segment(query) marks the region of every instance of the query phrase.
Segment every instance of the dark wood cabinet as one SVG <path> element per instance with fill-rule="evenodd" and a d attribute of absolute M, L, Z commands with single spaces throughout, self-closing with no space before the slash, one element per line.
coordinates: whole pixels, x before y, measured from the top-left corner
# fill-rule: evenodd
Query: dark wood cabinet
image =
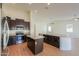
<path fill-rule="evenodd" d="M 13 45 L 17 44 L 16 43 L 16 36 L 9 36 L 8 46 Z M 22 36 L 22 41 L 25 42 L 26 42 L 26 36 L 24 36 L 26 35 Z"/>
<path fill-rule="evenodd" d="M 14 30 L 14 29 L 16 25 L 15 20 L 8 20 L 9 28 L 10 30 Z"/>
<path fill-rule="evenodd" d="M 16 21 L 16 25 L 24 25 L 24 19 L 17 19 L 16 17 L 15 23 Z"/>
<path fill-rule="evenodd" d="M 48 35 L 44 34 L 43 36 L 46 38 L 44 38 L 44 42 L 45 42 L 58 48 L 60 47 L 60 37 L 58 36 Z"/>
<path fill-rule="evenodd" d="M 8 20 L 9 28 L 10 30 L 14 30 L 16 27 L 16 25 L 24 25 L 24 27 L 26 30 L 30 30 L 30 22 L 23 21 L 25 20 L 23 19 L 15 19 L 17 20 L 8 19 L 7 22 Z"/>
<path fill-rule="evenodd" d="M 20 19 L 16 18 L 15 20 L 12 20 L 11 17 L 7 16 L 5 17 L 3 17 L 2 24 L 2 28 L 4 25 L 5 20 L 7 20 L 9 27 L 10 30 L 14 30 L 16 27 L 16 25 L 24 25 L 24 26 L 26 30 L 30 30 L 30 22 L 26 21 L 23 20 L 25 19 Z"/>
<path fill-rule="evenodd" d="M 9 37 L 8 46 L 16 44 L 16 36 L 11 36 Z"/>
<path fill-rule="evenodd" d="M 30 22 L 24 21 L 24 19 L 16 19 L 15 21 L 17 26 L 18 25 L 24 25 L 24 26 L 26 30 L 30 30 Z"/>
<path fill-rule="evenodd" d="M 30 30 L 30 22 L 23 22 L 25 23 L 24 26 L 25 24 L 25 29 L 28 30 Z"/>
<path fill-rule="evenodd" d="M 43 48 L 43 38 L 37 39 L 31 37 L 27 37 L 28 41 L 27 39 L 27 45 L 30 50 L 31 50 L 34 55 L 38 54 L 38 53 L 42 52 Z"/>
<path fill-rule="evenodd" d="M 27 37 L 28 41 L 27 39 L 27 44 L 28 48 L 32 51 L 33 54 L 35 54 L 35 40 L 31 39 L 32 38 Z"/>
<path fill-rule="evenodd" d="M 39 39 L 38 38 L 35 42 L 35 54 L 37 54 L 43 51 L 43 38 Z"/>

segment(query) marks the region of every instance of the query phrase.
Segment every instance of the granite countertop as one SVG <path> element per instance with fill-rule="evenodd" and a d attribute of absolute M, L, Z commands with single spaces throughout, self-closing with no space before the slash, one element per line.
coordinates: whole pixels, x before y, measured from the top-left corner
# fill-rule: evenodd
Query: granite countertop
<path fill-rule="evenodd" d="M 66 37 L 66 35 L 62 34 L 46 34 L 48 33 L 44 34 L 45 35 L 57 36 L 62 37 Z"/>
<path fill-rule="evenodd" d="M 35 40 L 38 39 L 45 38 L 42 36 L 37 36 L 31 35 L 27 35 L 27 37 L 29 37 Z"/>
<path fill-rule="evenodd" d="M 75 38 L 79 38 L 79 36 L 78 35 L 66 34 L 44 34 L 47 35 L 55 36 L 64 37 Z"/>

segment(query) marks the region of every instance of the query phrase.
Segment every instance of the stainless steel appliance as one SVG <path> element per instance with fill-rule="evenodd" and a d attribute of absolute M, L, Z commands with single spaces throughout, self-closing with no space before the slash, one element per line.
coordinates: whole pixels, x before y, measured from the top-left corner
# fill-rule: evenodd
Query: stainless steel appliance
<path fill-rule="evenodd" d="M 24 31 L 23 33 L 24 29 L 24 26 L 22 25 L 16 25 L 16 44 L 21 43 L 23 43 L 24 39 Z"/>
<path fill-rule="evenodd" d="M 5 20 L 3 32 L 3 49 L 6 49 L 8 43 L 9 37 L 9 28 L 7 20 Z"/>
<path fill-rule="evenodd" d="M 2 49 L 5 50 L 7 46 L 9 38 L 9 27 L 8 22 L 7 22 L 9 18 L 8 17 L 4 17 L 2 20 L 2 47 L 3 45 Z"/>

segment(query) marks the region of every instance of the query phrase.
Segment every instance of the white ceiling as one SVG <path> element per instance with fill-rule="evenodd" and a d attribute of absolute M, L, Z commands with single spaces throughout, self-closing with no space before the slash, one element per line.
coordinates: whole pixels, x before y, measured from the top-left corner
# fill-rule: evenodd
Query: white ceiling
<path fill-rule="evenodd" d="M 76 16 L 79 17 L 79 3 L 51 3 L 49 6 L 45 3 L 34 3 L 36 4 L 32 3 L 34 4 L 22 3 L 16 4 L 18 3 L 14 4 L 15 5 L 19 6 L 22 10 L 23 9 L 30 11 L 28 10 L 38 10 L 38 12 L 40 12 L 44 15 L 48 14 L 46 15 L 48 15 L 50 19 L 72 19 L 74 14 L 78 15 Z"/>
<path fill-rule="evenodd" d="M 58 19 L 69 19 L 73 18 L 73 15 L 76 14 L 78 18 L 79 16 L 79 3 L 51 3 L 49 6 L 45 3 L 34 3 L 36 4 L 32 3 L 34 4 L 19 4 L 17 5 L 22 6 L 28 10 L 38 10 L 38 13 L 40 11 L 44 14 L 45 12 L 45 16 L 47 13 L 49 17 L 50 16 L 49 18 Z"/>

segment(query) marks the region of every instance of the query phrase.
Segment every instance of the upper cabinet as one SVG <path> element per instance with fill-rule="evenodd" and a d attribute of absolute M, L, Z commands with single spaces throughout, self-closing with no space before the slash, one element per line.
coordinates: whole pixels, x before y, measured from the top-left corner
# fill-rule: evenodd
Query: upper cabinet
<path fill-rule="evenodd" d="M 27 22 L 22 19 L 16 19 L 15 21 L 17 26 L 18 25 L 24 25 L 24 26 L 26 30 L 30 30 L 30 22 Z"/>
<path fill-rule="evenodd" d="M 9 28 L 10 30 L 14 30 L 16 25 L 15 20 L 8 20 Z"/>
<path fill-rule="evenodd" d="M 24 25 L 24 19 L 17 19 L 15 20 L 16 24 L 17 25 Z"/>
<path fill-rule="evenodd" d="M 24 19 L 20 19 L 16 18 L 17 19 L 13 20 L 9 17 L 7 16 L 5 17 L 4 17 L 2 22 L 3 24 L 5 20 L 9 21 L 8 22 L 9 28 L 11 30 L 15 30 L 17 25 L 23 25 L 25 30 L 30 30 L 30 22 L 24 21 Z M 8 18 L 7 19 L 5 18 L 7 17 Z"/>
<path fill-rule="evenodd" d="M 25 28 L 26 30 L 30 30 L 30 22 L 25 22 Z"/>

